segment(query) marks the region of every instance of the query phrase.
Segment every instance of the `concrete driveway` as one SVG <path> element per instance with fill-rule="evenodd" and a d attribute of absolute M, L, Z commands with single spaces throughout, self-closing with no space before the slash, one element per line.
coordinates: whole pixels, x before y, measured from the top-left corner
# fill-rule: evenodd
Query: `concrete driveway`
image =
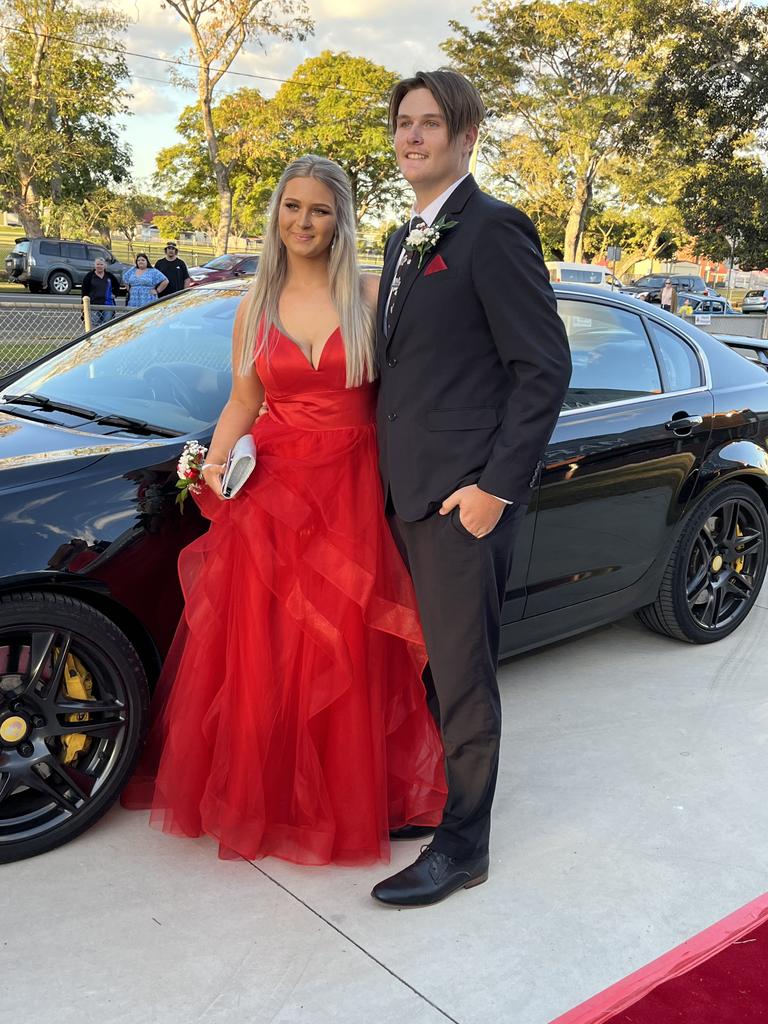
<path fill-rule="evenodd" d="M 272 861 L 219 862 L 213 842 L 170 838 L 147 828 L 145 814 L 118 809 L 78 841 L 47 855 L 1 868 L 3 1019 L 64 1024 L 399 1024 L 547 1024 L 551 1019 L 768 890 L 768 805 L 764 799 L 768 745 L 768 696 L 765 635 L 768 629 L 768 590 L 746 623 L 731 639 L 700 649 L 657 637 L 631 619 L 506 663 L 500 668 L 505 728 L 489 882 L 431 909 L 395 912 L 372 904 L 369 887 L 391 869 L 309 869 Z M 404 865 L 418 853 L 418 844 L 397 844 L 392 870 Z"/>

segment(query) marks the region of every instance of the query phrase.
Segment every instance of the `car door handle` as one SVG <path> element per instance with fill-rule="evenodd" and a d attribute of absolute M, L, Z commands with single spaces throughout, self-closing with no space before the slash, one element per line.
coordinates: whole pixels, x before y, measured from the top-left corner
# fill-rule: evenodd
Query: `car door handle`
<path fill-rule="evenodd" d="M 665 429 L 673 432 L 677 434 L 687 434 L 691 432 L 694 427 L 701 426 L 703 422 L 702 416 L 692 416 L 682 415 L 669 421 L 665 425 Z"/>

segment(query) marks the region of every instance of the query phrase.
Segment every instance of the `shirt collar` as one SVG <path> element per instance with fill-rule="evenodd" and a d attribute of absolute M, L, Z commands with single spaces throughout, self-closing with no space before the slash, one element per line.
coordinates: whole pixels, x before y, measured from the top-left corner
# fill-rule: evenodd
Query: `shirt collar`
<path fill-rule="evenodd" d="M 452 183 L 449 187 L 430 203 L 419 213 L 412 207 L 411 216 L 411 220 L 416 216 L 421 216 L 427 226 L 431 226 L 436 219 L 437 215 L 444 204 L 461 183 L 469 176 L 469 171 L 467 173 Z"/>

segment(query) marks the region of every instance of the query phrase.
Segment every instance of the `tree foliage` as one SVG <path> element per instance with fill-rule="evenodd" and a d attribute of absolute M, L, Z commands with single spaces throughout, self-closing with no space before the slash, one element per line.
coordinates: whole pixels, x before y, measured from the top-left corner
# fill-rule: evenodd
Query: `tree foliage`
<path fill-rule="evenodd" d="M 740 17 L 707 0 L 521 0 L 485 0 L 476 11 L 482 26 L 475 31 L 452 20 L 453 36 L 442 45 L 455 65 L 477 84 L 488 101 L 490 116 L 484 151 L 497 175 L 517 194 L 520 203 L 550 224 L 561 222 L 565 259 L 582 258 L 592 204 L 613 197 L 637 167 L 644 178 L 653 178 L 654 161 L 662 160 L 653 190 L 671 183 L 676 196 L 681 194 L 681 183 L 668 178 L 669 164 L 696 169 L 704 160 L 727 159 L 768 108 L 767 11 L 749 4 Z M 658 241 L 669 230 L 672 213 L 659 207 L 655 233 Z"/>
<path fill-rule="evenodd" d="M 762 162 L 754 157 L 738 157 L 732 161 L 709 166 L 705 172 L 694 175 L 687 183 L 680 203 L 688 229 L 695 235 L 698 252 L 712 259 L 721 260 L 729 259 L 732 253 L 743 270 L 761 269 L 768 266 L 768 172 Z"/>
<path fill-rule="evenodd" d="M 205 141 L 214 178 L 219 205 L 217 251 L 227 252 L 232 215 L 232 186 L 228 164 L 221 152 L 221 138 L 217 132 L 213 111 L 213 93 L 247 40 L 263 43 L 264 38 L 275 36 L 288 40 L 305 38 L 314 27 L 304 0 L 166 0 L 167 5 L 173 9 L 189 30 L 192 45 L 190 55 L 197 60 L 197 93 Z"/>
<path fill-rule="evenodd" d="M 335 159 L 350 177 L 358 220 L 366 214 L 380 213 L 401 199 L 403 187 L 391 149 L 386 120 L 386 98 L 397 77 L 395 73 L 366 59 L 327 51 L 300 64 L 272 99 L 266 100 L 256 89 L 244 88 L 223 98 L 211 111 L 219 146 L 219 160 L 225 165 L 233 197 L 233 214 L 243 234 L 261 232 L 267 201 L 287 163 L 309 152 Z M 199 108 L 191 105 L 183 111 L 176 128 L 184 141 L 159 152 L 155 180 L 172 200 L 193 201 L 209 206 L 217 200 L 216 184 Z"/>
<path fill-rule="evenodd" d="M 397 74 L 365 58 L 352 56 L 346 52 L 325 52 L 300 64 L 274 97 L 259 113 L 257 120 L 264 128 L 252 134 L 248 150 L 254 157 L 258 151 L 273 161 L 272 187 L 286 163 L 306 153 L 322 155 L 338 162 L 349 176 L 358 219 L 368 213 L 379 212 L 402 197 L 403 187 L 393 154 L 387 127 L 387 97 L 398 78 Z"/>
<path fill-rule="evenodd" d="M 46 222 L 56 230 L 57 204 L 81 202 L 95 191 L 127 178 L 130 156 L 119 140 L 114 123 L 115 115 L 126 112 L 126 93 L 120 83 L 128 74 L 119 39 L 126 20 L 113 13 L 59 0 L 8 0 L 4 9 L 0 68 L 0 204 L 18 214 L 28 234 L 40 235 Z M 95 52 L 87 44 L 111 47 L 111 52 Z"/>

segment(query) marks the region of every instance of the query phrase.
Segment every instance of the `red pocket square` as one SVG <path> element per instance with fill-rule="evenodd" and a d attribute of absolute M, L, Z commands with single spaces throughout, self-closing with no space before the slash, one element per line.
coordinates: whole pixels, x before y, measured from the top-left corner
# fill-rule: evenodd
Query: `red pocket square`
<path fill-rule="evenodd" d="M 437 253 L 427 266 L 423 275 L 426 276 L 448 269 L 447 265 L 440 255 Z"/>

